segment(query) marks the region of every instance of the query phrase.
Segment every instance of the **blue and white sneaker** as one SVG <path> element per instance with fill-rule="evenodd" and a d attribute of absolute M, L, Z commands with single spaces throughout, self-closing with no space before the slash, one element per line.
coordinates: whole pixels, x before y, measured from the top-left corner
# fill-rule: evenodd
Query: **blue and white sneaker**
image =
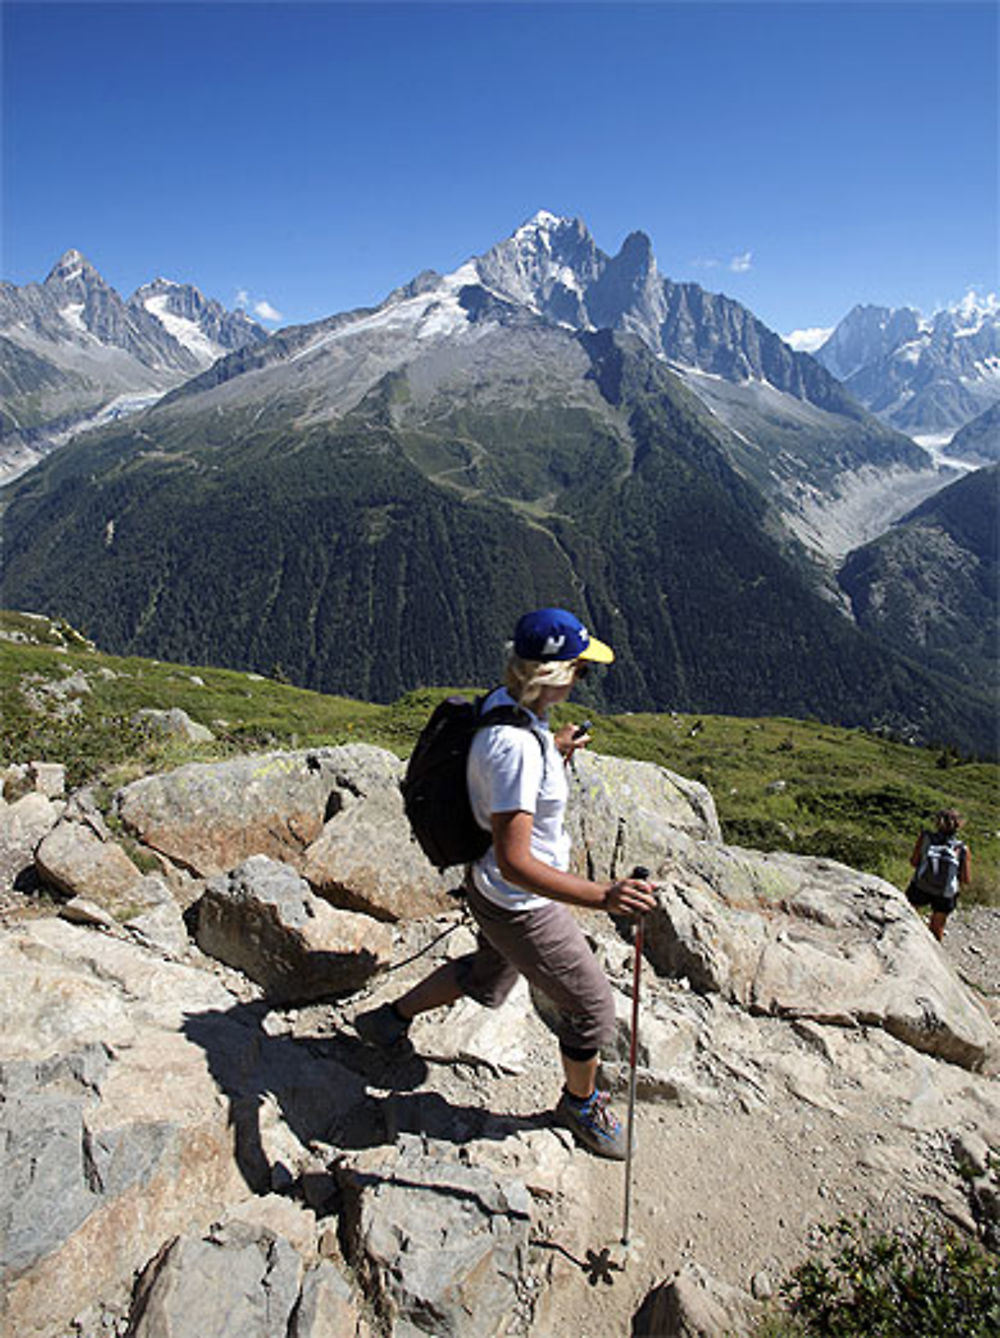
<path fill-rule="evenodd" d="M 555 1110 L 555 1120 L 571 1131 L 580 1144 L 597 1155 L 616 1160 L 625 1160 L 627 1155 L 627 1139 L 625 1130 L 610 1108 L 610 1093 L 596 1090 L 587 1098 L 579 1099 L 564 1090 Z"/>

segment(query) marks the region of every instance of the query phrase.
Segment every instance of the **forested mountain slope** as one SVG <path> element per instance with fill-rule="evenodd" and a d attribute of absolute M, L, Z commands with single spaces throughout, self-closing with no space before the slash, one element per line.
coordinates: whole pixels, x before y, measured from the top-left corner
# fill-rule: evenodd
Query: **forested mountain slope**
<path fill-rule="evenodd" d="M 54 456 L 15 486 L 5 513 L 5 604 L 67 617 L 110 650 L 284 672 L 299 684 L 384 701 L 418 684 L 489 681 L 496 673 L 498 645 L 523 607 L 549 602 L 568 603 L 619 650 L 619 660 L 594 693 L 607 707 L 805 715 L 845 723 L 887 724 L 901 732 L 981 751 L 991 738 L 991 706 L 985 695 L 936 679 L 859 632 L 817 588 L 812 571 L 763 496 L 731 464 L 725 430 L 636 336 L 577 333 L 522 313 L 512 322 L 480 321 L 464 343 L 436 345 L 380 378 L 364 400 L 338 418 L 310 413 L 311 389 L 247 410 L 234 400 L 224 413 L 215 390 L 181 396 Z"/>

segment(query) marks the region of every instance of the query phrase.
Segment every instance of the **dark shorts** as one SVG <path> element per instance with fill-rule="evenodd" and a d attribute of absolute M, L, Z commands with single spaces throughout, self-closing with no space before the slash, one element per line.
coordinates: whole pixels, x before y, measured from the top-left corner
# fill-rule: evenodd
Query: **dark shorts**
<path fill-rule="evenodd" d="M 521 974 L 552 1001 L 561 1016 L 556 1032 L 563 1050 L 573 1058 L 596 1052 L 614 1037 L 615 1013 L 611 987 L 572 913 L 561 903 L 549 902 L 537 909 L 518 911 L 501 908 L 470 886 L 465 898 L 478 927 L 478 950 L 457 960 L 458 980 L 467 996 L 488 1007 L 500 1007 Z"/>
<path fill-rule="evenodd" d="M 918 908 L 929 906 L 932 911 L 946 915 L 954 911 L 957 901 L 957 894 L 950 897 L 942 896 L 926 892 L 918 887 L 915 882 L 911 882 L 907 889 L 905 894 L 909 903 Z"/>

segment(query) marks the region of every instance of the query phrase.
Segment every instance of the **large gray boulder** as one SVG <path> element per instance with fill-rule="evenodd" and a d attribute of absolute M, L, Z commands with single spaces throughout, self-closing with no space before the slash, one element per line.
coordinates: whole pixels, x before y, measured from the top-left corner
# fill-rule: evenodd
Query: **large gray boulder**
<path fill-rule="evenodd" d="M 202 1048 L 185 1039 L 180 1029 L 185 1012 L 229 1012 L 235 1001 L 209 974 L 162 962 L 131 944 L 51 918 L 32 921 L 0 936 L 0 1181 L 0 1332 L 51 1338 L 80 1310 L 125 1283 L 167 1239 L 216 1214 L 218 1204 L 245 1192 L 245 1182 L 233 1153 L 233 1128 Z"/>
<path fill-rule="evenodd" d="M 753 1333 L 759 1321 L 761 1308 L 751 1295 L 717 1280 L 697 1264 L 686 1263 L 675 1275 L 650 1293 L 634 1319 L 631 1331 L 635 1338 L 716 1338 L 720 1335 L 736 1338 Z"/>
<path fill-rule="evenodd" d="M 228 1205 L 245 1204 L 248 1189 L 266 1195 L 273 1182 L 289 1184 L 299 1173 L 298 1165 L 277 1165 L 275 1118 L 280 1116 L 281 1150 L 328 1138 L 338 1122 L 365 1103 L 364 1082 L 336 1061 L 263 1029 L 264 1008 L 239 1001 L 208 971 L 164 959 L 127 940 L 100 934 L 49 916 L 0 933 L 0 1185 L 0 1331 L 24 1338 L 50 1338 L 67 1330 L 73 1315 L 131 1285 L 132 1276 L 176 1236 L 201 1235 Z M 267 1223 L 306 1257 L 304 1243 L 269 1209 Z"/>
<path fill-rule="evenodd" d="M 288 1240 L 270 1231 L 235 1223 L 214 1229 L 207 1238 L 189 1235 L 176 1239 L 151 1264 L 140 1279 L 130 1331 L 134 1338 L 272 1338 L 287 1334 L 292 1313 L 298 1299 L 303 1270 L 302 1258 Z"/>
<path fill-rule="evenodd" d="M 392 922 L 446 911 L 460 870 L 443 877 L 434 870 L 411 837 L 398 788 L 405 764 L 386 750 L 358 744 L 185 766 L 173 772 L 133 782 L 116 795 L 117 810 L 128 830 L 139 840 L 202 877 L 225 872 L 255 853 L 268 855 L 300 870 L 317 892 L 333 904 Z M 705 788 L 651 763 L 624 761 L 610 757 L 578 755 L 573 775 L 569 821 L 577 867 L 604 878 L 660 860 L 679 834 L 713 842 L 721 838 L 712 796 Z"/>
<path fill-rule="evenodd" d="M 391 752 L 368 745 L 357 744 L 305 751 L 276 753 L 206 764 L 192 764 L 163 775 L 148 777 L 124 787 L 116 796 L 117 811 L 131 834 L 202 878 L 227 871 L 252 855 L 265 854 L 305 872 L 315 889 L 334 904 L 389 921 L 432 914 L 448 907 L 447 891 L 453 881 L 442 877 L 430 866 L 410 836 L 398 787 L 404 765 Z"/>
<path fill-rule="evenodd" d="M 340 801 L 315 842 L 305 852 L 301 868 L 303 875 L 318 892 L 332 903 L 392 922 L 436 914 L 449 908 L 448 889 L 458 881 L 461 871 L 443 877 L 433 868 L 411 836 L 398 786 L 405 766 L 392 753 L 373 748 L 357 752 L 351 772 L 340 772 L 351 781 L 339 791 Z"/>
<path fill-rule="evenodd" d="M 240 970 L 259 984 L 273 1002 L 303 1002 L 356 989 L 391 960 L 392 940 L 389 927 L 357 913 L 335 909 L 316 896 L 293 868 L 260 854 L 245 861 L 230 873 L 210 879 L 197 908 L 197 943 L 204 952 Z"/>
<path fill-rule="evenodd" d="M 700 842 L 675 843 L 674 856 L 652 867 L 662 878 L 659 908 L 648 917 L 648 957 L 663 974 L 686 978 L 696 990 L 721 993 L 753 1011 L 805 1018 L 842 1025 L 876 1025 L 917 1049 L 973 1069 L 993 1065 L 1000 1059 L 1000 1037 L 988 1014 L 956 977 L 936 942 L 895 886 L 834 862 L 777 852 L 765 853 Z"/>
<path fill-rule="evenodd" d="M 65 807 L 63 801 L 54 801 L 41 792 L 28 792 L 11 804 L 0 803 L 0 889 L 8 890 L 21 883 L 33 870 L 35 853 L 40 843 L 57 823 Z"/>
<path fill-rule="evenodd" d="M 233 1206 L 203 1234 L 190 1234 L 169 1242 L 147 1266 L 139 1280 L 131 1310 L 129 1334 L 137 1338 L 271 1338 L 333 1338 L 361 1332 L 357 1295 L 339 1268 L 327 1259 L 317 1257 L 318 1235 L 315 1215 L 289 1198 L 267 1194 Z"/>
<path fill-rule="evenodd" d="M 224 872 L 255 853 L 294 863 L 320 832 L 330 809 L 339 803 L 335 754 L 342 750 L 319 750 L 240 757 L 224 762 L 186 765 L 172 772 L 146 777 L 127 785 L 115 795 L 116 810 L 129 832 L 143 843 L 203 877 Z"/>
<path fill-rule="evenodd" d="M 588 751 L 576 753 L 570 775 L 570 799 L 567 814 L 567 829 L 571 837 L 575 871 L 600 879 L 626 876 L 637 864 L 656 870 L 681 838 L 710 842 L 721 842 L 721 831 L 713 798 L 707 788 L 651 762 L 625 760 Z"/>
<path fill-rule="evenodd" d="M 132 719 L 133 724 L 154 732 L 183 739 L 195 743 L 212 742 L 215 736 L 209 728 L 191 719 L 185 711 L 177 707 L 168 709 L 145 708 L 137 712 Z"/>

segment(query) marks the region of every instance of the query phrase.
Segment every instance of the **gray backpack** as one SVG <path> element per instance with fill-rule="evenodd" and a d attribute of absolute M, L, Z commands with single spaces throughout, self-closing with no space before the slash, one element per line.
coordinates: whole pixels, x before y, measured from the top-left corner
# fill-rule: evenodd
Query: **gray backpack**
<path fill-rule="evenodd" d="M 923 850 L 914 879 L 914 885 L 920 891 L 929 895 L 952 899 L 958 895 L 961 864 L 965 845 L 955 837 L 944 837 L 939 833 L 932 834 L 925 832 L 923 836 Z"/>

